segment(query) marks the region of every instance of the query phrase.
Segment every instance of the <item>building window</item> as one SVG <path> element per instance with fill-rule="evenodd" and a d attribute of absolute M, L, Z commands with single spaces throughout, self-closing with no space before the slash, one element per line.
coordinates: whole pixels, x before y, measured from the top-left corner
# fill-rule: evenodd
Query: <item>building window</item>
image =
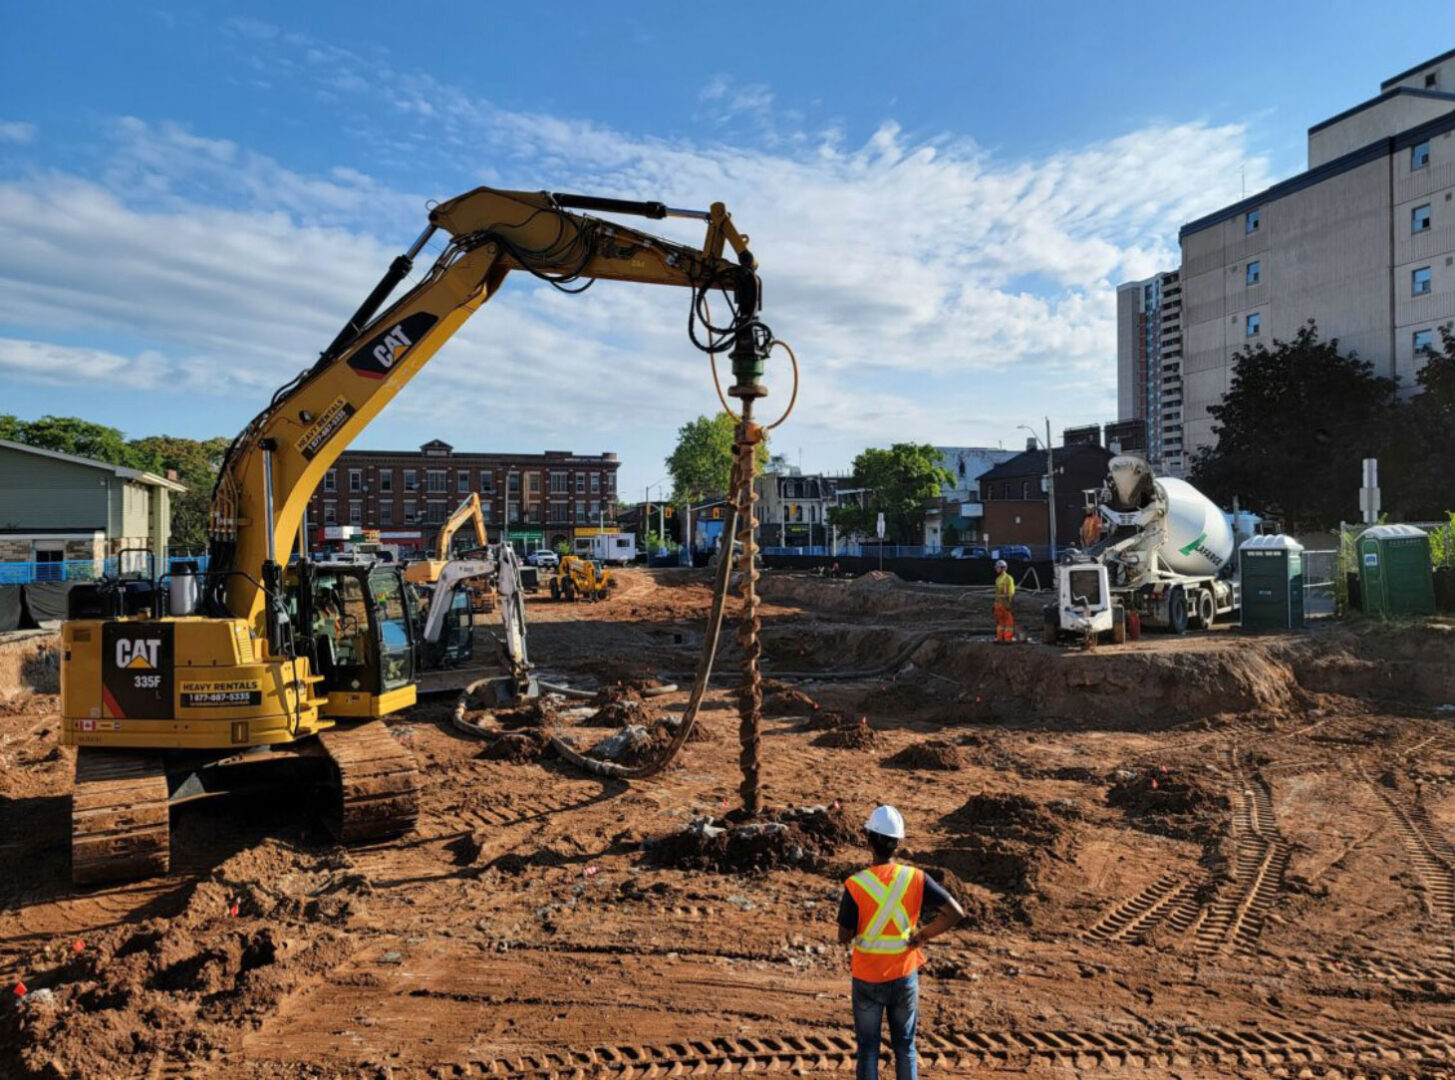
<path fill-rule="evenodd" d="M 555 522 L 564 522 L 568 520 L 568 503 L 564 500 L 552 500 L 549 505 L 550 521 Z"/>
<path fill-rule="evenodd" d="M 378 474 L 379 486 L 380 493 L 392 493 L 392 469 L 381 469 Z"/>
<path fill-rule="evenodd" d="M 574 504 L 575 520 L 580 521 L 584 521 L 586 516 L 585 504 L 585 500 L 575 500 Z"/>
<path fill-rule="evenodd" d="M 397 504 L 391 500 L 381 504 L 380 511 L 380 515 L 382 522 L 390 524 L 395 524 L 399 522 Z"/>
<path fill-rule="evenodd" d="M 508 479 L 507 490 L 509 494 L 519 494 L 521 488 L 520 481 L 520 474 L 516 473 L 510 473 Z"/>
<path fill-rule="evenodd" d="M 416 491 L 418 487 L 417 482 L 417 473 L 415 469 L 404 469 L 404 491 L 409 492 Z"/>
<path fill-rule="evenodd" d="M 349 491 L 352 493 L 358 493 L 363 490 L 361 469 L 348 469 L 348 475 Z"/>
<path fill-rule="evenodd" d="M 1432 290 L 1431 267 L 1422 267 L 1412 271 L 1412 295 L 1422 295 L 1429 294 Z"/>
<path fill-rule="evenodd" d="M 568 490 L 568 475 L 564 472 L 557 472 L 553 471 L 550 475 L 550 490 L 551 494 L 565 494 Z"/>
<path fill-rule="evenodd" d="M 1433 338 L 1434 332 L 1431 328 L 1414 332 L 1412 337 L 1413 351 L 1416 356 L 1433 353 Z"/>
<path fill-rule="evenodd" d="M 536 472 L 530 472 L 526 474 L 526 485 L 527 493 L 534 496 L 540 494 L 541 480 L 541 474 Z"/>
<path fill-rule="evenodd" d="M 1246 267 L 1245 279 L 1246 285 L 1251 286 L 1258 284 L 1261 278 L 1261 261 L 1254 261 L 1248 263 Z"/>
<path fill-rule="evenodd" d="M 430 493 L 445 493 L 447 490 L 447 475 L 445 470 L 427 470 L 427 491 Z"/>
<path fill-rule="evenodd" d="M 1428 231 L 1431 227 L 1431 208 L 1429 204 L 1425 204 L 1412 209 L 1411 226 L 1411 233 L 1417 233 Z"/>
<path fill-rule="evenodd" d="M 1261 209 L 1254 209 L 1245 213 L 1245 233 L 1254 233 L 1260 229 L 1261 219 Z"/>
<path fill-rule="evenodd" d="M 1021 497 L 1024 500 L 1031 500 L 1031 485 L 1029 481 L 1023 481 Z"/>
<path fill-rule="evenodd" d="M 1254 313 L 1247 316 L 1245 322 L 1245 336 L 1256 336 L 1260 334 L 1261 330 L 1261 317 L 1260 313 Z"/>
<path fill-rule="evenodd" d="M 351 500 L 349 504 L 349 524 L 354 525 L 362 525 L 362 503 L 357 500 Z"/>
<path fill-rule="evenodd" d="M 447 508 L 445 503 L 440 501 L 430 500 L 427 503 L 427 523 L 434 524 L 443 523 L 447 515 Z"/>
<path fill-rule="evenodd" d="M 482 513 L 486 524 L 493 523 L 493 504 L 487 501 L 482 504 Z"/>
<path fill-rule="evenodd" d="M 337 524 L 337 503 L 330 501 L 324 503 L 324 524 L 329 525 Z"/>
<path fill-rule="evenodd" d="M 324 474 L 323 489 L 326 492 L 333 492 L 337 490 L 336 479 L 336 470 L 330 469 Z"/>
<path fill-rule="evenodd" d="M 1430 144 L 1427 140 L 1412 145 L 1410 153 L 1410 167 L 1411 171 L 1422 169 L 1429 164 L 1430 152 Z"/>
<path fill-rule="evenodd" d="M 469 484 L 470 474 L 468 470 L 457 470 L 457 492 L 461 494 L 465 494 L 469 492 L 470 488 Z"/>
<path fill-rule="evenodd" d="M 578 471 L 575 475 L 575 493 L 580 494 L 585 493 L 585 474 Z"/>
<path fill-rule="evenodd" d="M 1424 78 L 1424 87 L 1428 89 L 1435 88 L 1438 84 L 1438 71 L 1427 73 Z"/>
<path fill-rule="evenodd" d="M 599 473 L 592 473 L 590 476 L 590 490 L 592 494 L 599 494 L 601 486 L 600 483 L 601 478 Z"/>
<path fill-rule="evenodd" d="M 404 521 L 406 524 L 415 522 L 417 515 L 417 504 L 415 500 L 405 500 L 404 505 Z"/>
<path fill-rule="evenodd" d="M 488 494 L 493 493 L 493 475 L 487 471 L 482 471 L 480 475 L 480 490 L 482 494 Z"/>

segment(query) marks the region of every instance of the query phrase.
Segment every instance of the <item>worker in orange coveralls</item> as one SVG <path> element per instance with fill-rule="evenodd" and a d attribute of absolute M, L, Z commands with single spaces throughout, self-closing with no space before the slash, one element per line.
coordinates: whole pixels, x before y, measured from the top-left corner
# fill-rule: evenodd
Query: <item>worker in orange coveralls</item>
<path fill-rule="evenodd" d="M 1102 530 L 1102 522 L 1099 514 L 1094 507 L 1088 507 L 1080 531 L 1081 544 L 1083 549 L 1088 549 L 1094 546 L 1100 539 Z"/>
<path fill-rule="evenodd" d="M 1015 584 L 1008 572 L 1007 563 L 1003 560 L 998 560 L 995 565 L 997 573 L 995 581 L 995 598 L 993 610 L 997 642 L 1014 642 L 1014 617 L 1012 603 L 1015 591 Z"/>

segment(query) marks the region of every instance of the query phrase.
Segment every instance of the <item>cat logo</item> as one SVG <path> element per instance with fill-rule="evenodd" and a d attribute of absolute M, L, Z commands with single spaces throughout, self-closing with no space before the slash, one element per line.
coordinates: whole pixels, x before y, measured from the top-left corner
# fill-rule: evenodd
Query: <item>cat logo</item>
<path fill-rule="evenodd" d="M 369 340 L 355 350 L 347 362 L 350 367 L 361 375 L 369 378 L 383 379 L 406 357 L 409 352 L 438 320 L 435 315 L 424 312 L 415 312 Z"/>
<path fill-rule="evenodd" d="M 158 666 L 158 658 L 162 642 L 158 639 L 131 639 L 123 638 L 116 641 L 115 656 L 116 667 L 143 670 L 155 670 Z"/>

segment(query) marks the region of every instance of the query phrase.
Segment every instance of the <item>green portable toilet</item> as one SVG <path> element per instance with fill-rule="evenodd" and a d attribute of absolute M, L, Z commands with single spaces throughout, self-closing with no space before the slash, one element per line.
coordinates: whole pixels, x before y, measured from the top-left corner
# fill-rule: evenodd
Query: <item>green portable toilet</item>
<path fill-rule="evenodd" d="M 1387 616 L 1427 615 L 1435 613 L 1435 605 L 1429 536 L 1419 528 L 1404 524 L 1373 526 L 1361 534 L 1356 541 L 1363 606 L 1365 613 Z"/>
<path fill-rule="evenodd" d="M 1239 562 L 1241 585 L 1241 623 L 1244 628 L 1259 630 L 1304 628 L 1304 593 L 1303 546 L 1289 536 L 1281 535 L 1252 536 L 1239 547 Z"/>

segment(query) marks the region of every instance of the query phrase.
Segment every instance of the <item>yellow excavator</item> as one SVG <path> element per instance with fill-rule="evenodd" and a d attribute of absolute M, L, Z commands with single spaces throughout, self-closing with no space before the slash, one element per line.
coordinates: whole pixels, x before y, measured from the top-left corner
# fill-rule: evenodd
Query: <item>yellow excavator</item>
<path fill-rule="evenodd" d="M 578 600 L 595 601 L 605 599 L 610 589 L 614 589 L 617 584 L 616 578 L 608 570 L 591 560 L 574 555 L 563 555 L 560 559 L 550 583 L 550 594 L 553 599 L 571 602 Z"/>
<path fill-rule="evenodd" d="M 443 524 L 436 537 L 432 558 L 412 562 L 405 568 L 405 579 L 415 584 L 433 584 L 438 581 L 452 553 L 452 542 L 459 529 L 468 521 L 473 523 L 478 548 L 484 548 L 488 546 L 487 532 L 479 495 L 473 491 Z"/>
<path fill-rule="evenodd" d="M 326 471 L 356 436 L 514 271 L 526 272 L 564 291 L 579 292 L 601 279 L 681 286 L 690 291 L 688 336 L 702 352 L 730 355 L 738 396 L 756 397 L 773 335 L 760 320 L 761 286 L 747 241 L 719 202 L 705 212 L 592 196 L 477 189 L 434 206 L 426 230 L 391 267 L 317 361 L 275 392 L 266 406 L 236 437 L 223 458 L 211 505 L 209 567 L 201 574 L 176 573 L 167 579 L 106 580 L 74 589 L 62 635 L 62 739 L 78 749 L 72 807 L 73 880 L 81 884 L 168 871 L 170 807 L 255 781 L 265 768 L 299 795 L 320 788 L 327 797 L 325 820 L 344 843 L 393 835 L 410 829 L 417 817 L 418 770 L 379 719 L 415 704 L 415 629 L 401 572 L 390 564 L 318 563 L 309 559 L 302 532 L 306 503 Z M 596 214 L 698 218 L 707 228 L 702 248 L 665 240 Z M 443 234 L 443 249 L 421 280 L 386 304 L 435 233 Z"/>

